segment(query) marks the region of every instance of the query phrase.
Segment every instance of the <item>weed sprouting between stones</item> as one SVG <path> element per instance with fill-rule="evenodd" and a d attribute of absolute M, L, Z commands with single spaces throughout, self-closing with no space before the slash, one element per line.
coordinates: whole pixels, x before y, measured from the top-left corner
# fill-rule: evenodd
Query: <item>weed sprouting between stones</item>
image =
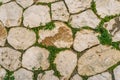
<path fill-rule="evenodd" d="M 14 76 L 13 75 L 14 72 L 10 71 L 7 71 L 6 76 L 5 74 L 4 80 L 15 80 Z"/>

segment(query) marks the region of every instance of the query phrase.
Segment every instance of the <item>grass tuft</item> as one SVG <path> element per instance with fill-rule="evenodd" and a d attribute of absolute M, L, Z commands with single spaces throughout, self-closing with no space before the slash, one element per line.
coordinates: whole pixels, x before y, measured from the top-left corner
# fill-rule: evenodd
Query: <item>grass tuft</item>
<path fill-rule="evenodd" d="M 7 73 L 4 78 L 4 80 L 15 80 L 14 76 L 13 75 L 14 72 L 8 71 L 7 72 Z"/>

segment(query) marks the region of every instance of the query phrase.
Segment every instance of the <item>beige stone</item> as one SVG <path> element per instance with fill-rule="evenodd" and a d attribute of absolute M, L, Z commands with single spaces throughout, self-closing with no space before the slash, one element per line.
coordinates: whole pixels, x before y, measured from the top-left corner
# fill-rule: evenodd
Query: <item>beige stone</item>
<path fill-rule="evenodd" d="M 21 7 L 16 4 L 16 2 L 9 2 L 11 3 L 2 4 L 4 5 L 0 6 L 0 19 L 6 27 L 10 27 L 19 26 L 21 23 L 22 15 L 23 11 Z"/>
<path fill-rule="evenodd" d="M 4 48 L 0 48 L 0 65 L 2 65 L 2 66 L 10 71 L 13 71 L 19 68 L 21 65 L 20 56 L 21 58 L 21 52 L 20 52 L 8 47 L 2 47 Z"/>
<path fill-rule="evenodd" d="M 51 5 L 52 19 L 53 20 L 57 20 L 64 21 L 68 21 L 69 17 L 69 14 L 65 5 L 63 1 L 58 2 L 54 3 Z"/>
<path fill-rule="evenodd" d="M 12 0 L 1 0 L 2 3 L 6 3 Z"/>
<path fill-rule="evenodd" d="M 100 15 L 102 16 L 100 17 L 103 17 L 111 15 L 120 14 L 120 1 L 118 0 L 95 0 L 96 4 L 97 13 Z"/>
<path fill-rule="evenodd" d="M 93 12 L 92 10 L 87 10 L 83 12 L 78 14 L 72 15 L 71 15 L 70 19 L 70 23 L 73 28 L 79 28 L 83 27 L 88 26 L 92 28 L 96 28 L 100 21 L 97 17 Z"/>
<path fill-rule="evenodd" d="M 4 80 L 5 74 L 6 76 L 6 73 L 5 69 L 4 69 L 0 67 L 0 80 Z"/>
<path fill-rule="evenodd" d="M 115 80 L 119 80 L 120 78 L 120 65 L 119 65 L 112 71 L 114 72 L 114 76 Z"/>
<path fill-rule="evenodd" d="M 72 32 L 70 28 L 68 26 L 61 22 L 55 22 L 54 25 L 55 23 L 55 28 L 51 30 L 39 30 L 39 38 L 38 42 L 44 44 L 42 45 L 51 46 L 55 46 L 59 48 L 70 48 L 70 47 L 72 44 L 73 43 Z"/>
<path fill-rule="evenodd" d="M 93 0 L 65 0 L 65 2 L 67 5 L 70 13 L 77 13 L 84 10 L 88 8 L 90 8 L 91 2 Z"/>
<path fill-rule="evenodd" d="M 14 28 L 11 28 L 8 34 L 7 41 L 8 39 L 8 43 L 16 49 L 23 49 L 24 50 L 33 45 L 36 41 L 36 35 L 33 31 L 23 27 L 18 27 Z"/>
<path fill-rule="evenodd" d="M 4 46 L 7 38 L 7 31 L 5 27 L 2 23 L 1 21 L 0 23 L 0 46 Z"/>
<path fill-rule="evenodd" d="M 33 80 L 33 73 L 25 69 L 22 68 L 14 72 L 14 74 L 15 80 Z"/>
<path fill-rule="evenodd" d="M 19 4 L 24 8 L 26 8 L 30 6 L 34 3 L 34 0 L 17 0 L 15 1 Z"/>
<path fill-rule="evenodd" d="M 51 21 L 50 16 L 50 12 L 49 14 L 50 10 L 49 7 L 46 5 L 34 5 L 25 10 L 23 14 L 24 18 L 23 22 L 24 26 L 32 28 L 37 27 L 41 25 L 43 26 L 47 23 Z"/>
<path fill-rule="evenodd" d="M 23 55 L 22 62 L 22 66 L 28 69 L 32 70 L 34 68 L 36 70 L 41 67 L 43 70 L 47 69 L 49 66 L 49 60 L 48 62 L 49 53 L 47 49 L 46 51 L 46 49 L 35 46 L 36 47 L 32 47 L 27 50 L 26 51 Z"/>
<path fill-rule="evenodd" d="M 56 65 L 57 70 L 59 71 L 62 76 L 61 79 L 64 80 L 68 80 L 70 77 L 72 73 L 76 66 L 77 62 L 77 55 L 73 52 L 69 50 L 65 50 L 65 51 L 58 52 L 60 53 L 58 54 L 57 55 L 54 62 Z"/>
<path fill-rule="evenodd" d="M 98 74 L 96 73 L 100 73 L 106 70 L 110 67 L 114 65 L 115 64 L 120 61 L 120 51 L 116 50 L 117 49 L 113 49 L 110 47 L 101 45 L 97 45 L 99 46 L 94 47 L 87 51 L 79 58 L 78 63 L 78 72 L 80 75 L 84 75 L 88 76 Z"/>
<path fill-rule="evenodd" d="M 83 80 L 82 77 L 77 74 L 76 74 L 69 80 Z"/>
<path fill-rule="evenodd" d="M 77 32 L 75 36 L 73 47 L 75 50 L 80 52 L 86 49 L 96 45 L 99 44 L 99 41 L 97 37 L 98 34 L 91 30 L 82 30 L 78 32 Z"/>
<path fill-rule="evenodd" d="M 106 72 L 96 75 L 93 76 L 88 78 L 88 80 L 112 80 L 112 76 L 109 72 Z"/>
<path fill-rule="evenodd" d="M 36 80 L 59 80 L 59 78 L 54 75 L 54 71 L 52 70 L 48 71 L 46 71 L 44 75 L 41 77 L 40 78 L 41 74 L 40 74 L 38 79 Z"/>

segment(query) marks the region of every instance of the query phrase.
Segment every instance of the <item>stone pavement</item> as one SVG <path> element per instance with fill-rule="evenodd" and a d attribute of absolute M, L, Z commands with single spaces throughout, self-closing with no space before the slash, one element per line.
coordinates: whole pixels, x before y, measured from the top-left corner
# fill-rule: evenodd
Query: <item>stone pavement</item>
<path fill-rule="evenodd" d="M 0 58 L 0 80 L 120 80 L 120 0 L 0 0 Z"/>

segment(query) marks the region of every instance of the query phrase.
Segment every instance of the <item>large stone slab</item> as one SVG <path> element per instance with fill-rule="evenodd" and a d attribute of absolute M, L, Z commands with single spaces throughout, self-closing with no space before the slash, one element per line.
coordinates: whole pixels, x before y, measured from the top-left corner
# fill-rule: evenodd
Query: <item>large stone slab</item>
<path fill-rule="evenodd" d="M 70 77 L 72 73 L 76 66 L 77 62 L 77 55 L 73 52 L 69 50 L 65 50 L 65 51 L 58 52 L 60 53 L 58 54 L 57 55 L 54 62 L 56 65 L 57 70 L 59 71 L 61 75 L 62 75 L 61 80 L 68 80 Z"/>
<path fill-rule="evenodd" d="M 20 49 L 24 50 L 33 45 L 36 41 L 36 35 L 33 31 L 23 27 L 18 27 L 14 28 L 11 28 L 8 34 L 7 41 L 8 39 L 8 43 L 16 49 Z"/>
<path fill-rule="evenodd" d="M 85 52 L 79 59 L 78 62 L 78 73 L 81 75 L 88 75 L 86 76 L 94 75 L 98 73 L 102 72 L 106 70 L 110 67 L 114 65 L 115 64 L 120 61 L 120 51 L 119 51 L 115 49 L 111 49 L 111 47 L 100 45 L 95 47 L 94 47 Z"/>
<path fill-rule="evenodd" d="M 73 41 L 72 32 L 70 28 L 65 24 L 61 22 L 55 22 L 54 25 L 55 23 L 55 28 L 51 30 L 46 30 L 42 29 L 44 30 L 39 30 L 39 38 L 38 42 L 44 44 L 42 45 L 51 46 L 55 46 L 59 48 L 70 48 L 71 44 L 72 46 Z"/>
<path fill-rule="evenodd" d="M 49 57 L 49 51 L 43 48 L 37 47 L 38 46 L 34 46 L 32 47 L 27 50 L 26 51 L 23 55 L 22 62 L 22 66 L 28 69 L 33 70 L 33 68 L 36 70 L 41 67 L 43 70 L 47 69 L 49 66 L 48 55 Z"/>
<path fill-rule="evenodd" d="M 100 16 L 101 14 L 101 17 L 103 17 L 111 15 L 120 14 L 120 1 L 118 0 L 93 0 L 96 2 L 96 6 L 97 12 Z"/>
<path fill-rule="evenodd" d="M 98 34 L 91 30 L 83 30 L 85 29 L 81 30 L 80 31 L 76 33 L 74 41 L 73 47 L 75 50 L 80 52 L 91 47 L 96 45 L 100 43 L 99 42 L 98 37 L 97 39 Z"/>
<path fill-rule="evenodd" d="M 114 74 L 115 80 L 119 80 L 120 78 L 120 65 L 119 65 L 113 70 Z"/>
<path fill-rule="evenodd" d="M 50 12 L 49 14 L 50 11 L 49 7 L 46 5 L 34 5 L 30 7 L 25 10 L 23 14 L 24 19 L 23 22 L 24 26 L 32 28 L 37 27 L 41 25 L 43 26 L 47 23 L 51 21 L 50 16 Z"/>
<path fill-rule="evenodd" d="M 18 51 L 8 47 L 2 47 L 4 48 L 0 48 L 0 65 L 2 65 L 2 66 L 10 71 L 13 71 L 19 68 L 21 65 L 20 56 L 21 58 L 21 52 Z"/>
<path fill-rule="evenodd" d="M 87 10 L 83 12 L 78 14 L 72 15 L 71 15 L 70 19 L 70 23 L 73 28 L 79 28 L 83 27 L 88 26 L 92 28 L 96 28 L 100 21 L 97 17 L 93 12 L 92 10 Z"/>
<path fill-rule="evenodd" d="M 68 21 L 69 17 L 69 14 L 65 5 L 63 1 L 59 1 L 61 2 L 58 2 L 51 4 L 51 8 L 52 16 L 52 20 L 57 20 L 64 21 Z"/>
<path fill-rule="evenodd" d="M 6 27 L 20 26 L 19 25 L 21 24 L 22 16 L 23 11 L 21 7 L 16 4 L 16 2 L 9 2 L 11 3 L 7 3 L 0 6 L 0 19 Z"/>
<path fill-rule="evenodd" d="M 14 76 L 15 80 L 33 80 L 33 73 L 25 69 L 21 68 L 20 69 L 14 72 Z"/>
<path fill-rule="evenodd" d="M 6 73 L 5 69 L 1 68 L 1 65 L 0 68 L 0 80 L 4 80 L 4 78 L 6 74 Z"/>
<path fill-rule="evenodd" d="M 0 46 L 4 46 L 7 38 L 7 31 L 5 27 L 1 21 L 0 24 Z"/>

